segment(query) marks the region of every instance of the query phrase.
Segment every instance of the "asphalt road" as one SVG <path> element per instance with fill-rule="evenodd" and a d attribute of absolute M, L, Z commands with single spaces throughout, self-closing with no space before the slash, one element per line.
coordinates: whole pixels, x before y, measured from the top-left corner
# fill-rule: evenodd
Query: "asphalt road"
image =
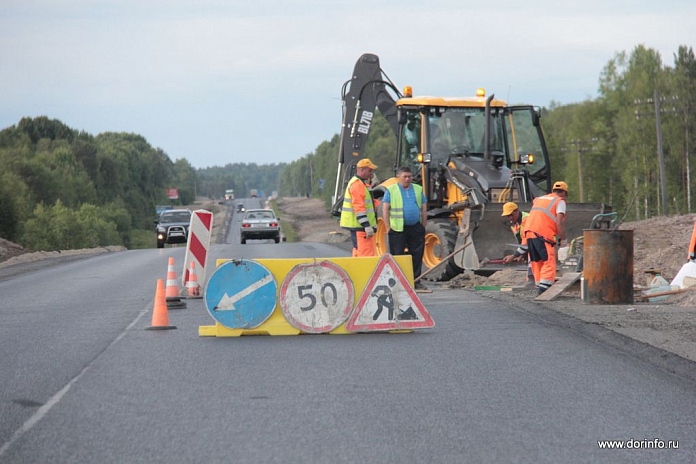
<path fill-rule="evenodd" d="M 213 324 L 201 300 L 189 300 L 187 310 L 169 311 L 170 323 L 179 328 L 171 331 L 148 331 L 156 279 L 166 277 L 168 256 L 174 256 L 179 267 L 183 261 L 184 247 L 110 253 L 0 279 L 0 462 L 536 462 L 696 462 L 695 384 L 634 356 L 516 308 L 463 290 L 441 290 L 420 296 L 438 325 L 433 329 L 409 334 L 328 335 L 283 337 L 199 338 L 198 326 Z M 328 245 L 254 242 L 248 245 L 213 246 L 210 257 L 309 257 L 346 256 L 346 252 Z M 679 449 L 599 450 L 597 440 L 679 440 Z"/>

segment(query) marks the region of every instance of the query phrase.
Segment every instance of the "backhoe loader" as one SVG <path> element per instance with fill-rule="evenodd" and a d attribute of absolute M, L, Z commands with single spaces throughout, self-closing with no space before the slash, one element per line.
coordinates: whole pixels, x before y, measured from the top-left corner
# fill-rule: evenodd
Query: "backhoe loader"
<path fill-rule="evenodd" d="M 408 86 L 402 94 L 382 70 L 377 55 L 363 54 L 356 64 L 352 77 L 342 88 L 343 114 L 333 214 L 340 215 L 341 196 L 348 182 L 355 172 L 355 165 L 364 155 L 364 149 L 376 107 L 388 122 L 397 140 L 393 169 L 403 165 L 410 166 L 414 174 L 414 181 L 422 185 L 428 201 L 428 219 L 423 271 L 438 265 L 445 257 L 448 261 L 427 276 L 434 280 L 448 280 L 465 270 L 490 272 L 504 267 L 495 260 L 516 249 L 515 238 L 501 213 L 503 204 L 508 201 L 515 201 L 522 211 L 530 211 L 533 198 L 549 192 L 552 184 L 551 167 L 540 123 L 540 111 L 531 105 L 511 106 L 478 88 L 475 97 L 449 98 L 428 96 L 414 97 Z M 594 203 L 568 203 L 566 221 L 568 240 L 582 235 L 582 229 L 588 227 L 595 215 L 611 211 L 610 206 Z M 388 252 L 384 223 L 379 217 L 377 233 L 377 247 L 380 254 Z M 378 198 L 397 180 L 392 177 L 373 188 L 373 197 Z"/>

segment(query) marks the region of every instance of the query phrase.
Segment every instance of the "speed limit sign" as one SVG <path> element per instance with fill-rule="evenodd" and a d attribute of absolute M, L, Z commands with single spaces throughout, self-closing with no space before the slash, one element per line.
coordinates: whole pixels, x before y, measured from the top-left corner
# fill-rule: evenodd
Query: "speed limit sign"
<path fill-rule="evenodd" d="M 348 274 L 339 266 L 329 261 L 319 261 L 312 263 L 296 265 L 287 275 L 282 283 L 280 291 L 280 303 L 281 309 L 286 319 L 293 327 L 308 333 L 321 333 L 328 332 L 340 326 L 349 316 L 354 304 L 354 286 Z"/>

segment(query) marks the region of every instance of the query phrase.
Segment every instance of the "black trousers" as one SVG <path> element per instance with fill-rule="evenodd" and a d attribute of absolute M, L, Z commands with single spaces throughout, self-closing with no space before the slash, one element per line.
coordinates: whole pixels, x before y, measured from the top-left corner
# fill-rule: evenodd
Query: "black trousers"
<path fill-rule="evenodd" d="M 420 223 L 410 226 L 404 226 L 404 232 L 397 232 L 391 229 L 388 234 L 389 242 L 390 254 L 395 255 L 404 255 L 407 247 L 412 257 L 414 279 L 421 275 L 421 271 L 425 240 L 425 227 Z"/>

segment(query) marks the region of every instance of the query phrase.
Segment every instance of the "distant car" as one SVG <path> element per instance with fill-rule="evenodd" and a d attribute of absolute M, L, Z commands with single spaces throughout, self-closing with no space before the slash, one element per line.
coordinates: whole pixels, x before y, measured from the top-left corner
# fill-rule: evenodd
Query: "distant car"
<path fill-rule="evenodd" d="M 242 212 L 246 211 L 246 209 L 243 204 L 239 203 L 241 204 L 237 204 L 236 211 L 238 212 Z"/>
<path fill-rule="evenodd" d="M 188 236 L 188 230 L 191 218 L 191 211 L 184 209 L 168 210 L 161 213 L 159 219 L 154 221 L 156 225 L 157 243 L 157 248 L 163 248 L 165 243 L 171 244 L 176 243 L 186 243 Z"/>
<path fill-rule="evenodd" d="M 245 244 L 247 239 L 273 239 L 276 243 L 280 243 L 280 234 L 279 219 L 272 210 L 264 209 L 251 209 L 246 211 L 240 227 L 241 244 Z"/>

